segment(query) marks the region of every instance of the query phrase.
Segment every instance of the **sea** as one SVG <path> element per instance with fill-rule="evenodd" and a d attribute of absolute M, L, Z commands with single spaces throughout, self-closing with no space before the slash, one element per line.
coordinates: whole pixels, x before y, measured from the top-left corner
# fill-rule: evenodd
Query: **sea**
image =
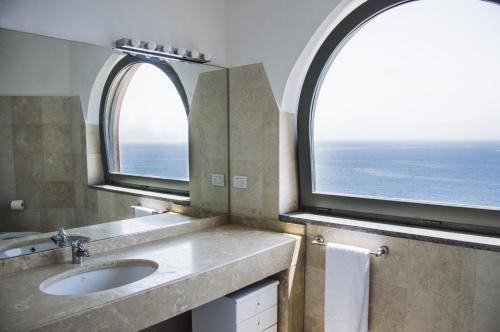
<path fill-rule="evenodd" d="M 189 153 L 187 144 L 158 144 L 136 143 L 121 143 L 119 147 L 120 149 L 120 169 L 121 173 L 147 176 L 152 177 L 157 177 L 180 180 L 189 180 L 189 166 L 188 159 Z"/>
<path fill-rule="evenodd" d="M 425 142 L 355 142 L 321 141 L 315 143 L 315 191 L 320 192 L 395 199 L 496 208 L 500 207 L 500 141 L 447 141 Z"/>
<path fill-rule="evenodd" d="M 405 200 L 500 208 L 500 141 L 476 142 L 472 141 L 448 142 L 413 142 L 321 141 L 315 143 L 314 153 L 315 159 L 315 190 L 319 192 Z M 122 173 L 152 176 L 183 180 L 189 180 L 188 148 L 186 144 L 128 144 L 120 144 L 121 154 L 121 169 Z"/>

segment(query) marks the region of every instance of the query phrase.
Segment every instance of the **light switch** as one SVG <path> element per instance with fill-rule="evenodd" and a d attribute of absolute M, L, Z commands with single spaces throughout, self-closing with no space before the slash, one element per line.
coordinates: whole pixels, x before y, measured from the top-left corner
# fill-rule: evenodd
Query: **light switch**
<path fill-rule="evenodd" d="M 212 184 L 213 186 L 217 186 L 224 187 L 224 175 L 222 174 L 212 174 Z"/>
<path fill-rule="evenodd" d="M 236 188 L 246 189 L 247 187 L 247 176 L 239 176 L 235 175 L 234 177 L 233 175 L 233 187 Z"/>

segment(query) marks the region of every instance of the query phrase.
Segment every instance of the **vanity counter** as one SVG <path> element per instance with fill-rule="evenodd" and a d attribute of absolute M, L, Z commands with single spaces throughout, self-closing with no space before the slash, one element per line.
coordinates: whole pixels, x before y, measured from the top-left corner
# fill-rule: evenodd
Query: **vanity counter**
<path fill-rule="evenodd" d="M 72 331 L 105 330 L 136 331 L 155 324 L 225 295 L 290 267 L 299 240 L 297 236 L 254 229 L 236 225 L 223 225 L 175 237 L 110 251 L 90 257 L 84 262 L 85 267 L 97 266 L 110 262 L 131 259 L 139 259 L 152 260 L 158 264 L 158 269 L 151 275 L 134 283 L 105 291 L 75 296 L 61 296 L 44 294 L 39 287 L 44 280 L 58 274 L 82 268 L 69 263 L 50 265 L 32 269 L 0 279 L 0 331 L 48 330 L 53 331 Z"/>

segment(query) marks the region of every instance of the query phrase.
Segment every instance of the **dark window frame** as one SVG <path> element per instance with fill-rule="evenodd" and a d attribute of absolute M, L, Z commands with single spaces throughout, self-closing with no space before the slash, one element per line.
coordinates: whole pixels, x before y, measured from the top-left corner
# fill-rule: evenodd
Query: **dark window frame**
<path fill-rule="evenodd" d="M 313 127 L 314 105 L 317 88 L 321 86 L 322 76 L 335 55 L 356 31 L 375 16 L 396 6 L 419 0 L 368 0 L 349 14 L 336 26 L 323 43 L 313 59 L 305 77 L 299 101 L 297 126 L 298 136 L 299 202 L 301 210 L 337 216 L 373 220 L 392 223 L 434 227 L 446 229 L 493 234 L 500 234 L 500 209 L 487 209 L 475 207 L 467 207 L 449 204 L 434 204 L 401 200 L 375 198 L 350 195 L 326 194 L 314 192 Z M 500 0 L 482 0 L 489 2 L 500 4 Z"/>
<path fill-rule="evenodd" d="M 115 93 L 113 86 L 114 79 L 122 79 L 124 70 L 136 64 L 146 63 L 151 64 L 164 72 L 174 84 L 183 102 L 187 118 L 189 114 L 189 104 L 186 92 L 182 83 L 179 77 L 175 71 L 167 62 L 154 58 L 147 57 L 142 55 L 127 55 L 112 68 L 106 80 L 101 98 L 99 120 L 99 126 L 101 145 L 103 167 L 105 183 L 111 185 L 136 189 L 146 190 L 156 192 L 166 193 L 189 196 L 189 181 L 147 176 L 124 174 L 110 172 L 108 144 L 113 144 L 107 139 L 109 127 L 108 122 L 111 111 L 106 106 L 108 97 L 113 97 Z"/>

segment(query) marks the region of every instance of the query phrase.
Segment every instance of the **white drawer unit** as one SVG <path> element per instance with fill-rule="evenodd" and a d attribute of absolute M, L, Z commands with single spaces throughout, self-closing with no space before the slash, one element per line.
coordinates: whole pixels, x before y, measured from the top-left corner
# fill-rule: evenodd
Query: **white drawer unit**
<path fill-rule="evenodd" d="M 193 332 L 267 332 L 277 331 L 277 287 L 279 283 L 277 280 L 266 279 L 216 300 L 192 310 L 192 328 Z"/>

